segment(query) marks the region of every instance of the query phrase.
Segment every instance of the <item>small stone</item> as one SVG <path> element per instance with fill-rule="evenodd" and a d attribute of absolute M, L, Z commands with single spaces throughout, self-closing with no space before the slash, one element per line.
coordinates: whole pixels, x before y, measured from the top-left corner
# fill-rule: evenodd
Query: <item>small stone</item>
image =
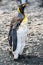
<path fill-rule="evenodd" d="M 6 61 L 3 62 L 6 63 Z"/>
<path fill-rule="evenodd" d="M 4 11 L 0 10 L 0 15 L 4 13 L 2 12 Z"/>

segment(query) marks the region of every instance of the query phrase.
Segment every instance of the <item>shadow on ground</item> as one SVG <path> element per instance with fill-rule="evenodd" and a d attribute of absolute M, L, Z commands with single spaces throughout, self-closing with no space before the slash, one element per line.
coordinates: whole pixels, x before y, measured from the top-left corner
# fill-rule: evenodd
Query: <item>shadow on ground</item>
<path fill-rule="evenodd" d="M 43 63 L 43 58 L 38 57 L 33 55 L 34 56 L 29 55 L 31 56 L 27 55 L 24 55 L 26 56 L 22 56 L 22 58 L 17 61 L 17 62 L 25 64 L 38 64 Z"/>
<path fill-rule="evenodd" d="M 2 51 L 1 49 L 0 58 L 0 65 L 43 65 L 43 57 L 33 56 L 35 55 L 30 55 L 28 54 L 29 55 L 24 55 L 20 56 L 20 57 L 16 62 L 13 58 L 12 55 L 10 55 L 8 51 Z M 3 53 L 3 54 L 2 55 L 2 53 Z"/>

